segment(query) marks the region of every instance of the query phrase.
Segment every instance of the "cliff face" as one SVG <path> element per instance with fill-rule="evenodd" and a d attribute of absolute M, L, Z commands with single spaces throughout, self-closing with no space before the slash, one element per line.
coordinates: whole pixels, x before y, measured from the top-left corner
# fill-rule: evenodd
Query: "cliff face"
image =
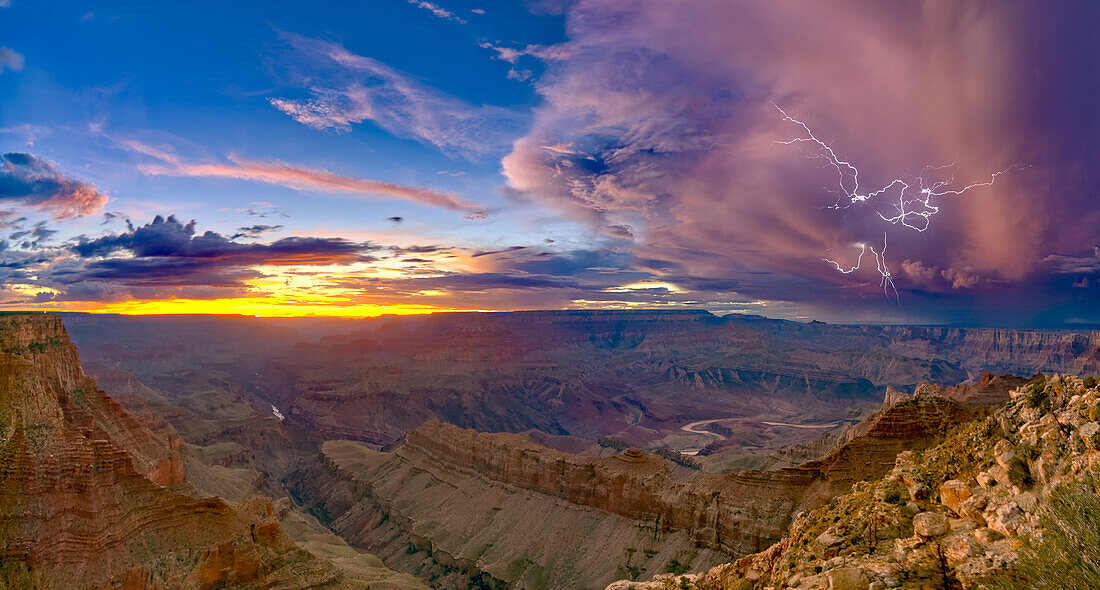
<path fill-rule="evenodd" d="M 663 526 L 654 517 L 644 521 L 570 502 L 561 496 L 491 479 L 475 469 L 444 462 L 409 444 L 394 453 L 379 453 L 351 440 L 326 442 L 316 463 L 293 478 L 290 486 L 296 497 L 350 544 L 377 554 L 392 568 L 412 573 L 443 587 L 508 588 L 597 588 L 621 576 L 652 575 L 677 562 L 704 568 L 728 559 L 726 553 L 698 544 L 690 532 Z M 653 491 L 637 487 L 644 478 L 667 479 L 664 467 L 651 457 L 613 459 L 624 465 L 613 467 L 617 477 L 598 485 L 610 487 L 622 508 L 639 507 L 641 495 L 652 498 Z"/>
<path fill-rule="evenodd" d="M 0 315 L 0 580 L 13 587 L 64 588 L 192 588 L 281 586 L 291 581 L 325 583 L 333 578 L 330 568 L 294 548 L 275 522 L 269 502 L 257 501 L 237 510 L 217 498 L 195 499 L 164 488 L 184 481 L 178 439 L 158 437 L 129 416 L 81 373 L 78 357 L 57 316 L 37 314 Z"/>
<path fill-rule="evenodd" d="M 688 481 L 674 481 L 664 460 L 631 450 L 613 457 L 578 456 L 542 447 L 518 435 L 482 433 L 432 421 L 409 433 L 401 446 L 391 453 L 373 451 L 358 443 L 336 440 L 325 444 L 316 465 L 291 477 L 290 489 L 317 514 L 326 517 L 333 529 L 350 542 L 380 554 L 390 566 L 433 578 L 455 572 L 500 586 L 570 587 L 606 584 L 616 573 L 637 576 L 661 572 L 673 560 L 697 569 L 714 560 L 758 551 L 782 537 L 795 513 L 813 508 L 861 480 L 878 477 L 890 470 L 899 451 L 931 445 L 953 425 L 972 419 L 978 411 L 933 394 L 902 400 L 869 420 L 855 437 L 821 460 L 778 471 L 746 471 L 727 475 L 701 474 Z"/>
<path fill-rule="evenodd" d="M 1061 331 L 902 327 L 883 328 L 884 333 L 891 341 L 891 349 L 901 353 L 923 356 L 936 355 L 960 362 L 969 368 L 1023 374 L 1029 374 L 1039 371 L 1080 375 L 1100 372 L 1100 331 L 1077 333 Z"/>

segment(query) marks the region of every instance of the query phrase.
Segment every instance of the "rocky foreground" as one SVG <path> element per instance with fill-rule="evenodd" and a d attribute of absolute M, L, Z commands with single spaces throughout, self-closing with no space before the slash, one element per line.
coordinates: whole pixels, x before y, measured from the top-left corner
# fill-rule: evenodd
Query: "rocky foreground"
<path fill-rule="evenodd" d="M 785 537 L 767 549 L 700 574 L 662 574 L 647 582 L 621 581 L 608 585 L 608 590 L 647 590 L 666 589 L 703 590 L 791 588 L 850 590 L 893 588 L 1097 588 L 1100 571 L 1095 567 L 1098 499 L 1094 476 L 1100 457 L 1100 392 L 1095 381 L 1059 375 L 1048 379 L 1040 376 L 1011 391 L 1011 399 L 992 414 L 958 427 L 940 444 L 922 451 L 900 452 L 891 470 L 880 479 L 855 483 L 850 491 L 796 517 Z M 938 392 L 919 390 L 916 397 L 959 393 L 958 389 Z"/>

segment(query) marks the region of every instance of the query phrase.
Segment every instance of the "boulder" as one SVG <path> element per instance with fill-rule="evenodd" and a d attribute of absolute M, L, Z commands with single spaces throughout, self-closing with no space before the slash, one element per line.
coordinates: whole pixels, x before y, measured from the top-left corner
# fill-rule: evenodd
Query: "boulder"
<path fill-rule="evenodd" d="M 828 559 L 836 556 L 839 550 L 839 546 L 844 542 L 843 538 L 826 531 L 819 535 L 815 540 L 816 550 L 816 554 L 823 559 Z"/>
<path fill-rule="evenodd" d="M 1100 423 L 1094 422 L 1089 422 L 1078 428 L 1078 434 L 1087 447 L 1094 450 L 1100 449 Z"/>
<path fill-rule="evenodd" d="M 972 493 L 969 486 L 962 481 L 953 479 L 945 482 L 940 486 L 940 496 L 941 502 L 953 512 L 959 515 L 959 506 L 965 501 L 971 497 Z"/>
<path fill-rule="evenodd" d="M 1015 448 L 1007 439 L 1002 439 L 995 444 L 993 451 L 997 463 L 1003 468 L 1007 470 L 1012 460 L 1016 457 Z"/>
<path fill-rule="evenodd" d="M 825 574 L 829 582 L 828 590 L 867 590 L 870 582 L 867 576 L 861 568 L 855 567 L 841 567 L 829 571 Z"/>
<path fill-rule="evenodd" d="M 913 520 L 914 530 L 918 535 L 927 538 L 936 537 L 945 534 L 948 530 L 948 520 L 943 514 L 932 512 L 924 512 L 915 516 Z"/>
<path fill-rule="evenodd" d="M 1009 502 L 1000 506 L 994 510 L 987 510 L 986 514 L 986 518 L 989 528 L 1005 536 L 1012 536 L 1020 526 L 1026 522 L 1024 513 L 1015 502 Z"/>

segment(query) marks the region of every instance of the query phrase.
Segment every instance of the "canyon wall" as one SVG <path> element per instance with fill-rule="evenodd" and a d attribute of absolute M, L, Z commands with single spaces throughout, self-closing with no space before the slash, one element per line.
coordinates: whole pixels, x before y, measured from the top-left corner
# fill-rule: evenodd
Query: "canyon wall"
<path fill-rule="evenodd" d="M 259 588 L 321 586 L 338 581 L 332 567 L 295 548 L 276 523 L 270 501 L 253 500 L 235 509 L 218 498 L 192 498 L 169 488 L 184 482 L 178 439 L 156 436 L 114 403 L 82 373 L 77 355 L 57 316 L 41 314 L 0 314 L 0 581 L 9 587 L 64 588 Z"/>
<path fill-rule="evenodd" d="M 923 395 L 899 400 L 861 426 L 861 432 L 822 460 L 775 471 L 744 471 L 734 474 L 699 474 L 688 480 L 676 481 L 664 460 L 633 449 L 612 457 L 577 456 L 542 447 L 518 435 L 482 433 L 432 421 L 413 431 L 393 452 L 380 452 L 353 441 L 327 441 L 314 464 L 291 476 L 289 486 L 297 498 L 350 543 L 381 555 L 389 566 L 437 580 L 472 580 L 487 587 L 597 587 L 611 579 L 652 575 L 682 564 L 698 570 L 715 561 L 759 551 L 782 537 L 794 514 L 817 506 L 858 481 L 878 477 L 890 469 L 899 451 L 931 445 L 953 425 L 972 419 L 979 411 L 937 395 Z"/>

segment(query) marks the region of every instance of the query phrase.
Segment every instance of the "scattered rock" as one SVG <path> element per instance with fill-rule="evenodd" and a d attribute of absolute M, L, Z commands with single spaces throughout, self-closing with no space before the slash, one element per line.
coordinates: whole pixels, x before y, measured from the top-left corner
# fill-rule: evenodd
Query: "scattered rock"
<path fill-rule="evenodd" d="M 913 520 L 914 529 L 917 535 L 927 538 L 936 537 L 945 534 L 948 530 L 948 523 L 947 519 L 943 514 L 932 512 L 924 512 L 915 516 Z"/>
<path fill-rule="evenodd" d="M 1015 500 L 1020 509 L 1027 513 L 1033 513 L 1037 506 L 1038 501 L 1036 496 L 1033 492 L 1027 491 L 1029 492 L 1024 492 L 1018 495 Z"/>
<path fill-rule="evenodd" d="M 1014 534 L 1021 524 L 1025 523 L 1025 516 L 1015 502 L 1009 502 L 1000 506 L 994 511 L 987 511 L 987 519 L 989 528 L 1005 536 L 1009 536 Z"/>
<path fill-rule="evenodd" d="M 1078 428 L 1078 434 L 1084 443 L 1091 449 L 1100 449 L 1100 423 L 1094 422 L 1089 422 Z"/>
<path fill-rule="evenodd" d="M 1008 469 L 1011 461 L 1016 457 L 1015 447 L 1006 439 L 1002 439 L 995 444 L 993 451 L 995 460 L 1003 469 Z"/>
<path fill-rule="evenodd" d="M 1034 463 L 1034 472 L 1040 479 L 1044 483 L 1048 483 L 1056 476 L 1058 466 L 1056 461 L 1047 457 L 1042 457 Z"/>
<path fill-rule="evenodd" d="M 956 531 L 961 530 L 968 531 L 973 530 L 977 528 L 977 524 L 972 520 L 968 518 L 958 518 L 956 519 L 949 519 L 949 531 Z"/>
<path fill-rule="evenodd" d="M 989 489 L 996 485 L 997 481 L 989 471 L 984 471 L 977 474 L 976 479 L 977 482 L 982 488 Z"/>
<path fill-rule="evenodd" d="M 944 551 L 947 558 L 951 563 L 956 563 L 969 558 L 977 554 L 979 549 L 974 539 L 969 534 L 959 534 L 948 538 L 944 544 Z"/>
<path fill-rule="evenodd" d="M 929 499 L 931 492 L 929 487 L 922 483 L 916 483 L 908 488 L 908 493 L 913 500 L 920 501 Z"/>
<path fill-rule="evenodd" d="M 982 527 L 973 531 L 972 536 L 978 541 L 984 544 L 990 544 L 1002 538 L 1001 534 L 987 527 Z"/>

